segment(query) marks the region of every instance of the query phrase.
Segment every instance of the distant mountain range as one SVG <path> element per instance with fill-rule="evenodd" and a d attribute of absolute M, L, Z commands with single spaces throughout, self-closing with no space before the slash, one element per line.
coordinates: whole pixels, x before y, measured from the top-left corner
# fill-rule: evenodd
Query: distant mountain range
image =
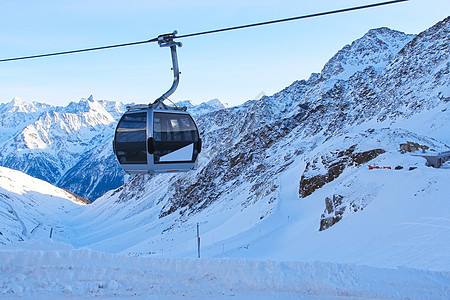
<path fill-rule="evenodd" d="M 119 119 L 125 110 L 127 105 L 113 101 L 97 100 L 91 97 L 82 99 L 78 102 L 72 102 L 64 107 L 57 107 L 37 102 L 29 103 L 19 98 L 15 98 L 8 103 L 0 104 L 0 165 L 25 172 L 30 175 L 69 190 L 92 201 L 111 189 L 117 188 L 126 181 L 128 177 L 117 162 L 112 150 L 112 141 L 115 128 Z M 189 106 L 189 110 L 194 116 L 228 107 L 216 99 L 197 105 L 190 102 L 184 102 L 178 105 Z"/>

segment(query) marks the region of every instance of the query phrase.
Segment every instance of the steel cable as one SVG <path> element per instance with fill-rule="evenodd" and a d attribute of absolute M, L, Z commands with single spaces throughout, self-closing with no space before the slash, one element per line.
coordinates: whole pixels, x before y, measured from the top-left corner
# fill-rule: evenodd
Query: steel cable
<path fill-rule="evenodd" d="M 410 0 L 394 0 L 390 1 L 377 3 L 360 6 L 341 9 L 311 14 L 300 16 L 255 23 L 231 27 L 206 31 L 188 34 L 177 36 L 173 36 L 173 39 L 177 39 L 197 36 L 229 31 L 260 26 L 292 21 L 328 15 L 341 13 L 358 10 L 371 8 L 408 1 Z M 81 49 L 50 53 L 18 57 L 12 58 L 0 59 L 0 62 L 5 62 L 39 58 L 63 55 L 86 52 L 108 49 L 131 46 L 150 43 L 158 41 L 158 37 L 147 40 L 98 47 Z"/>

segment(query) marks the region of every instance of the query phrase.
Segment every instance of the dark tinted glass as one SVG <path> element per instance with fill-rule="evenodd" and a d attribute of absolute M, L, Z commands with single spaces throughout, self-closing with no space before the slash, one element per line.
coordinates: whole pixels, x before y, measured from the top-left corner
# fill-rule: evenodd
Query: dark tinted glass
<path fill-rule="evenodd" d="M 154 136 L 155 141 L 179 141 L 194 142 L 198 141 L 198 134 L 197 129 L 190 115 L 169 113 L 154 113 Z"/>
<path fill-rule="evenodd" d="M 198 142 L 199 138 L 197 128 L 191 116 L 187 114 L 166 113 L 156 112 L 155 111 L 153 121 L 153 135 L 155 148 L 154 157 L 154 162 L 159 164 L 160 157 L 182 148 L 190 144 Z M 190 162 L 194 162 L 197 156 L 195 148 Z"/>
<path fill-rule="evenodd" d="M 146 125 L 147 115 L 146 111 L 141 113 L 133 113 L 125 114 L 119 122 L 116 132 L 115 141 L 115 148 L 118 159 L 121 164 L 147 164 L 146 141 L 147 136 L 146 131 L 147 123 Z"/>

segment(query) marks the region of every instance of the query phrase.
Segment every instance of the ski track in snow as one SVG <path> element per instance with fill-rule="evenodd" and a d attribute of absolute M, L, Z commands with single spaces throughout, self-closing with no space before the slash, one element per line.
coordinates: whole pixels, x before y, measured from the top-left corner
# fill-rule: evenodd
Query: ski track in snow
<path fill-rule="evenodd" d="M 19 216 L 12 206 L 12 205 L 5 201 L 0 198 L 0 202 L 1 202 L 7 206 L 10 210 L 12 213 L 16 218 L 21 225 L 22 229 L 22 235 L 26 237 L 27 235 L 28 237 L 28 231 L 26 226 L 22 219 Z"/>

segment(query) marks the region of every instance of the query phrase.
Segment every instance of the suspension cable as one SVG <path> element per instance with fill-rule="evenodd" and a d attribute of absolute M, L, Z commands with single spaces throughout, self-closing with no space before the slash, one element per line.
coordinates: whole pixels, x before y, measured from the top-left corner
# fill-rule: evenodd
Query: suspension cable
<path fill-rule="evenodd" d="M 0 62 L 4 62 L 22 60 L 38 58 L 54 56 L 70 54 L 85 52 L 100 50 L 122 47 L 137 45 L 154 42 L 155 42 L 159 40 L 155 37 L 154 39 L 143 41 L 120 44 L 90 48 L 74 50 L 59 52 L 43 54 L 13 58 L 1 59 Z"/>
<path fill-rule="evenodd" d="M 294 17 L 275 20 L 269 21 L 238 26 L 226 28 L 207 31 L 182 35 L 175 37 L 176 38 L 181 38 L 190 37 L 221 32 L 241 29 L 272 24 L 297 20 L 316 17 L 347 12 L 351 11 L 371 8 L 375 7 L 380 6 L 402 2 L 408 1 L 410 0 L 394 0 L 385 2 L 377 3 L 361 6 L 347 8 L 318 13 Z"/>
<path fill-rule="evenodd" d="M 287 18 L 255 23 L 231 27 L 206 31 L 176 36 L 172 37 L 177 39 L 217 33 L 241 29 L 272 24 L 292 21 L 328 15 L 371 8 L 403 2 L 410 1 L 408 0 L 391 0 L 393 1 L 380 2 L 366 5 L 347 8 L 323 12 Z M 0 62 L 14 61 L 55 56 L 78 53 L 94 51 L 115 48 L 131 46 L 155 42 L 158 42 L 158 37 L 147 40 L 120 44 L 97 47 L 66 51 L 19 57 L 12 58 L 0 59 Z"/>

